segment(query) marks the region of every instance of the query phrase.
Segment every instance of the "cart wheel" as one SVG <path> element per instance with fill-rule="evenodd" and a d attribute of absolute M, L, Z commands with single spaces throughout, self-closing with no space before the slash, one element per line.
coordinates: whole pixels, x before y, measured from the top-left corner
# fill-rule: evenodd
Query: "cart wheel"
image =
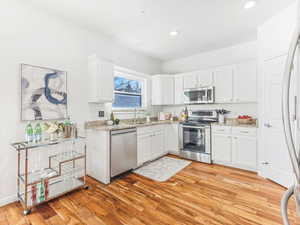
<path fill-rule="evenodd" d="M 88 184 L 87 186 L 86 184 L 83 188 L 86 190 L 90 189 L 89 188 Z"/>
<path fill-rule="evenodd" d="M 31 212 L 31 210 L 29 208 L 28 210 L 24 210 L 23 213 L 25 216 L 30 214 Z"/>

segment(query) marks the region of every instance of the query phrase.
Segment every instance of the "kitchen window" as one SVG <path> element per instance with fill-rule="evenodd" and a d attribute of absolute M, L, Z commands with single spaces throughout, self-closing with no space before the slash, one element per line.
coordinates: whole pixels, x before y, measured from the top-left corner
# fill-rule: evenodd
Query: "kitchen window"
<path fill-rule="evenodd" d="M 142 108 L 145 106 L 144 102 L 145 84 L 146 80 L 132 75 L 119 72 L 115 72 L 114 81 L 114 97 L 113 108 L 118 109 L 125 109 Z"/>

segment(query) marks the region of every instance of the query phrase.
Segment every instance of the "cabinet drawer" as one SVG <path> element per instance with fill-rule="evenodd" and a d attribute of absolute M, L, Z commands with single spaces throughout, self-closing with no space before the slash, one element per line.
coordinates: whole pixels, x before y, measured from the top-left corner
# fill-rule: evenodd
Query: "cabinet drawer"
<path fill-rule="evenodd" d="M 241 135 L 252 136 L 256 136 L 257 133 L 257 129 L 256 128 L 244 127 L 233 127 L 232 130 L 232 134 L 235 135 Z"/>
<path fill-rule="evenodd" d="M 230 134 L 231 132 L 231 127 L 229 126 L 212 126 L 212 131 L 213 133 L 226 134 Z"/>
<path fill-rule="evenodd" d="M 153 129 L 152 126 L 147 126 L 145 127 L 138 127 L 137 130 L 137 135 L 143 135 L 149 133 L 153 133 Z"/>

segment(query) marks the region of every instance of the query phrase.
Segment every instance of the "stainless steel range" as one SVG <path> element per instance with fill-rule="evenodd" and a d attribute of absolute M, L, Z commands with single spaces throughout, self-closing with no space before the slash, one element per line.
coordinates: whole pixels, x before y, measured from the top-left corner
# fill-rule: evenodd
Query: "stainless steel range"
<path fill-rule="evenodd" d="M 188 120 L 180 124 L 180 155 L 185 158 L 191 159 L 196 161 L 203 162 L 211 164 L 212 163 L 211 154 L 211 123 L 218 121 L 218 116 L 216 110 L 200 110 L 198 111 L 190 111 L 188 116 Z"/>

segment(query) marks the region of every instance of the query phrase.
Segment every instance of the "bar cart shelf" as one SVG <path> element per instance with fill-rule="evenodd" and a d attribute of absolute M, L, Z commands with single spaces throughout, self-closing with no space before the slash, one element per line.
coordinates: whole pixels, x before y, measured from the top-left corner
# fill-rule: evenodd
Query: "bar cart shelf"
<path fill-rule="evenodd" d="M 18 142 L 10 145 L 17 151 L 18 157 L 17 182 L 18 198 L 24 208 L 24 215 L 28 215 L 34 207 L 70 192 L 82 188 L 88 188 L 86 184 L 86 145 L 85 138 L 81 137 L 75 138 L 64 138 L 53 141 L 47 140 L 38 143 Z"/>

